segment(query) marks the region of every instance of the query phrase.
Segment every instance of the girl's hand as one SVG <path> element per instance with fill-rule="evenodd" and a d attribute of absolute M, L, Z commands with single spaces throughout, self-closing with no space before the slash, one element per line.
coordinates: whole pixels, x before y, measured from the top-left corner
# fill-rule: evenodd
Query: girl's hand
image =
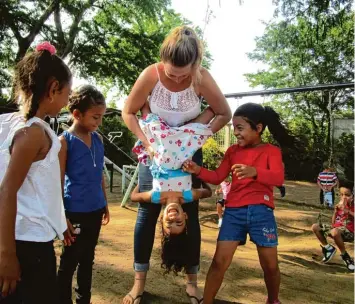
<path fill-rule="evenodd" d="M 105 211 L 103 215 L 102 221 L 102 225 L 104 225 L 104 226 L 108 224 L 110 221 L 110 214 L 107 204 L 106 207 Z"/>
<path fill-rule="evenodd" d="M 257 171 L 255 167 L 250 166 L 242 164 L 234 164 L 231 169 L 233 172 L 233 174 L 235 174 L 239 180 L 242 179 L 248 178 L 252 178 L 257 176 Z"/>
<path fill-rule="evenodd" d="M 73 226 L 69 220 L 68 218 L 67 221 L 67 225 L 68 229 L 63 233 L 64 237 L 63 244 L 64 242 L 64 246 L 71 246 L 71 244 L 75 242 L 74 232 L 75 230 Z"/>
<path fill-rule="evenodd" d="M 0 294 L 2 297 L 6 297 L 14 292 L 16 288 L 17 283 L 20 279 L 20 267 L 17 256 L 15 251 L 12 253 L 5 250 L 0 253 Z"/>
<path fill-rule="evenodd" d="M 184 162 L 182 166 L 183 171 L 186 172 L 193 174 L 199 174 L 201 170 L 201 167 L 196 164 L 196 163 L 191 160 L 188 160 Z"/>

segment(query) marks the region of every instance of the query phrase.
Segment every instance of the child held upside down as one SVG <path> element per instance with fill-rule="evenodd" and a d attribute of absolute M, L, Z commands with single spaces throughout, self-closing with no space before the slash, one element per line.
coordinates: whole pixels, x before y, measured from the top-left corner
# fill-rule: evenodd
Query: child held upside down
<path fill-rule="evenodd" d="M 139 125 L 150 143 L 152 150 L 148 152 L 143 145 L 142 142 L 138 141 L 132 151 L 137 154 L 140 165 L 149 166 L 152 177 L 152 192 L 140 193 L 137 187 L 132 194 L 132 201 L 149 202 L 159 204 L 166 204 L 162 220 L 162 266 L 166 272 L 172 271 L 175 273 L 182 271 L 186 266 L 191 264 L 193 259 L 188 244 L 190 240 L 187 227 L 188 223 L 186 214 L 184 213 L 182 203 L 190 203 L 197 199 L 211 196 L 212 192 L 206 184 L 203 189 L 192 189 L 192 178 L 191 174 L 184 172 L 181 168 L 184 161 L 192 158 L 196 151 L 200 149 L 204 143 L 212 134 L 212 132 L 209 126 L 200 122 L 189 123 L 181 127 L 171 127 L 156 114 L 149 113 L 149 106 L 142 110 L 143 117 L 139 120 Z"/>
<path fill-rule="evenodd" d="M 193 194 L 191 190 L 192 182 L 191 174 L 184 172 L 181 168 L 184 161 L 191 159 L 197 150 L 201 148 L 205 141 L 213 134 L 209 126 L 201 123 L 190 123 L 180 127 L 171 127 L 163 120 L 158 115 L 150 113 L 149 106 L 146 104 L 142 111 L 142 117 L 139 121 L 139 125 L 149 141 L 154 151 L 147 151 L 140 140 L 137 142 L 132 151 L 137 154 L 139 162 L 149 167 L 153 177 L 153 191 L 152 202 L 160 203 L 160 197 L 163 192 L 173 192 L 173 194 L 169 194 L 169 200 L 178 200 L 183 198 L 185 203 L 194 201 Z"/>

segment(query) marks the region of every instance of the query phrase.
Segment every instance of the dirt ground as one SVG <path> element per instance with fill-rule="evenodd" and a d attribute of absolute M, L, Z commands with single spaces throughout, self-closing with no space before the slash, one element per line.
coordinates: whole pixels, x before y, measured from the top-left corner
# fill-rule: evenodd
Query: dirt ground
<path fill-rule="evenodd" d="M 329 264 L 325 265 L 319 262 L 322 258 L 319 243 L 313 235 L 310 229 L 312 223 L 316 222 L 320 210 L 318 202 L 318 190 L 315 184 L 300 182 L 286 182 L 287 194 L 285 199 L 281 199 L 277 189 L 275 189 L 276 205 L 276 214 L 279 231 L 279 261 L 281 273 L 281 283 L 280 298 L 283 303 L 297 304 L 306 303 L 337 303 L 341 304 L 354 303 L 354 276 L 344 267 L 338 252 Z M 109 197 L 111 216 L 111 223 L 102 229 L 101 237 L 96 252 L 96 260 L 94 265 L 92 299 L 93 304 L 120 303 L 123 297 L 130 289 L 133 282 L 133 235 L 137 209 L 137 205 L 128 203 L 127 208 L 120 208 L 121 196 L 121 189 L 118 185 Z M 235 254 L 232 264 L 226 274 L 221 288 L 218 294 L 216 303 L 265 303 L 266 295 L 266 290 L 263 279 L 263 274 L 259 264 L 256 249 L 253 243 L 248 242 L 245 246 L 240 247 Z M 157 231 L 151 262 L 151 268 L 147 280 L 145 297 L 141 303 L 190 303 L 184 292 L 184 276 L 163 275 L 160 265 L 159 252 L 159 236 Z M 203 287 L 205 278 L 214 253 L 218 230 L 214 201 L 215 197 L 200 203 L 200 219 L 202 231 L 201 260 L 201 269 L 199 279 L 199 286 Z M 354 255 L 353 244 L 346 244 L 350 255 Z M 330 211 L 324 211 L 327 216 L 331 215 Z M 115 185 L 119 182 L 116 177 Z"/>

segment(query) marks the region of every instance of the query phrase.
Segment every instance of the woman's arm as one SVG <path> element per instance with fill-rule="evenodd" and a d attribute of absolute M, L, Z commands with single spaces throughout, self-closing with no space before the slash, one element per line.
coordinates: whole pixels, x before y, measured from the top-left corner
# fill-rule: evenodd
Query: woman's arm
<path fill-rule="evenodd" d="M 198 117 L 190 121 L 190 123 L 195 123 L 208 124 L 212 121 L 215 116 L 215 114 L 210 106 L 207 106 L 203 111 Z"/>
<path fill-rule="evenodd" d="M 139 110 L 143 108 L 147 100 L 157 81 L 157 77 L 156 71 L 153 65 L 144 70 L 139 77 L 133 87 L 125 103 L 124 107 L 122 111 L 122 117 L 129 130 L 135 134 L 139 140 L 141 140 L 144 146 L 146 147 L 150 146 L 149 142 L 140 127 L 136 115 Z"/>
<path fill-rule="evenodd" d="M 211 125 L 212 132 L 215 133 L 225 126 L 232 118 L 232 114 L 229 106 L 224 96 L 213 78 L 209 72 L 205 69 L 201 67 L 202 81 L 199 87 L 199 93 L 203 96 L 207 103 L 211 108 L 215 115 L 215 117 L 212 122 Z M 200 115 L 204 115 L 204 111 L 203 113 Z"/>

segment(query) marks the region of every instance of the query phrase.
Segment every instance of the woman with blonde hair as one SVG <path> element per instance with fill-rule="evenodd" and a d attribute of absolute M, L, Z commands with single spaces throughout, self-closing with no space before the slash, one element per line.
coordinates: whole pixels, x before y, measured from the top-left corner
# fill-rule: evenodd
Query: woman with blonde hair
<path fill-rule="evenodd" d="M 170 34 L 166 37 L 161 47 L 160 54 L 161 62 L 148 66 L 139 76 L 128 97 L 123 110 L 122 116 L 127 126 L 140 140 L 150 156 L 154 154 L 153 148 L 138 123 L 137 114 L 145 105 L 148 100 L 151 112 L 162 118 L 168 125 L 173 127 L 182 126 L 191 122 L 209 124 L 213 134 L 225 126 L 231 118 L 231 112 L 225 98 L 209 72 L 201 66 L 203 55 L 203 47 L 201 42 L 194 31 L 186 26 L 181 26 L 172 30 Z M 134 261 L 135 279 L 133 287 L 123 300 L 123 304 L 136 304 L 140 303 L 144 291 L 146 278 L 155 235 L 155 228 L 161 209 L 161 204 L 143 203 L 139 205 L 134 235 Z M 189 223 L 187 230 L 188 237 L 186 245 L 190 252 L 190 257 L 184 268 L 187 277 L 186 292 L 193 304 L 202 303 L 202 295 L 197 286 L 197 275 L 199 268 L 201 236 L 198 214 L 198 200 L 182 206 L 188 217 Z M 152 190 L 152 176 L 147 164 L 139 163 L 139 192 L 145 192 Z M 194 161 L 202 165 L 202 152 L 200 148 L 193 157 Z M 208 107 L 201 113 L 201 102 L 202 98 L 206 100 Z M 192 188 L 200 188 L 201 181 L 194 178 Z"/>

